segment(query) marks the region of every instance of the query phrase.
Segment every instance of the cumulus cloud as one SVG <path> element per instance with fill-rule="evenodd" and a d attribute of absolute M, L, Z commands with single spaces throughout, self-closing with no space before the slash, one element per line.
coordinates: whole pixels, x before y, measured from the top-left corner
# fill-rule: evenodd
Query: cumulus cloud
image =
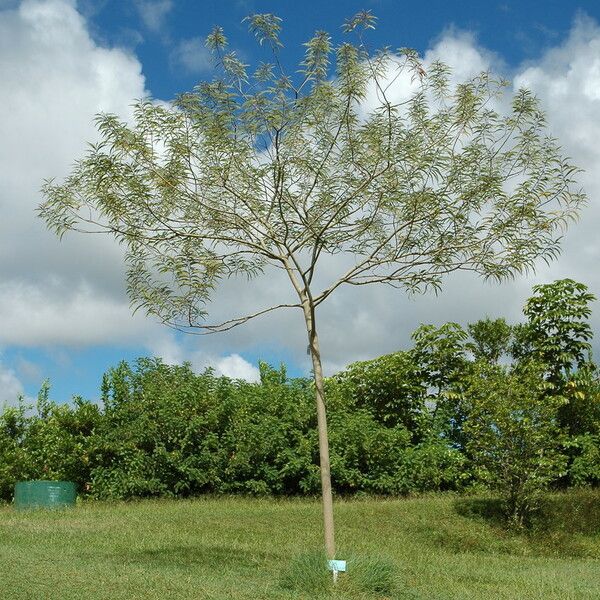
<path fill-rule="evenodd" d="M 554 264 L 540 268 L 539 277 L 547 280 L 562 277 L 571 277 L 588 284 L 592 292 L 600 298 L 600 239 L 597 232 L 600 220 L 600 131 L 600 28 L 597 22 L 581 14 L 576 20 L 568 38 L 559 46 L 549 49 L 538 63 L 525 64 L 514 76 L 514 87 L 526 86 L 537 94 L 546 110 L 551 131 L 560 141 L 565 151 L 583 171 L 580 180 L 588 196 L 589 204 L 584 210 L 580 222 L 571 227 L 564 240 L 562 257 Z M 593 316 L 593 326 L 597 334 L 596 345 L 600 344 L 600 310 L 596 309 Z"/>
<path fill-rule="evenodd" d="M 242 379 L 252 382 L 260 381 L 259 369 L 237 353 L 227 354 L 211 354 L 198 348 L 191 340 L 179 341 L 173 333 L 164 330 L 156 333 L 147 340 L 147 346 L 154 355 L 161 358 L 165 364 L 180 364 L 185 361 L 190 363 L 195 372 L 202 373 L 208 368 L 212 368 L 217 375 L 223 375 L 235 379 Z"/>
<path fill-rule="evenodd" d="M 6 367 L 0 361 L 0 413 L 5 406 L 16 405 L 19 397 L 24 395 L 24 389 L 22 384 L 13 370 Z"/>
<path fill-rule="evenodd" d="M 0 343 L 31 345 L 64 341 L 72 343 L 96 343 L 101 337 L 108 341 L 116 337 L 135 336 L 140 327 L 130 317 L 124 290 L 121 249 L 111 240 L 97 236 L 71 236 L 61 245 L 34 214 L 41 199 L 39 190 L 44 178 L 65 176 L 75 158 L 84 154 L 86 141 L 94 140 L 93 116 L 100 111 L 113 112 L 130 119 L 132 99 L 147 95 L 138 59 L 123 50 L 100 47 L 91 39 L 84 20 L 74 8 L 74 3 L 63 0 L 26 0 L 15 10 L 0 11 L 0 105 L 4 108 L 0 114 L 0 212 Z"/>
<path fill-rule="evenodd" d="M 127 50 L 101 47 L 91 38 L 85 21 L 68 0 L 27 0 L 18 7 L 0 11 L 0 105 L 4 107 L 0 117 L 0 289 L 0 343 L 21 346 L 64 344 L 73 346 L 114 343 L 143 345 L 172 363 L 189 359 L 197 370 L 212 365 L 219 373 L 256 380 L 258 370 L 241 358 L 245 352 L 260 353 L 262 348 L 279 348 L 308 371 L 304 325 L 300 311 L 277 312 L 221 335 L 181 340 L 142 315 L 131 316 L 125 292 L 121 249 L 107 237 L 70 235 L 60 244 L 34 215 L 41 198 L 38 191 L 43 178 L 65 176 L 73 160 L 85 152 L 85 141 L 94 140 L 93 115 L 102 109 L 130 119 L 132 101 L 147 94 L 139 60 Z M 517 85 L 528 85 L 539 95 L 555 133 L 574 162 L 587 170 L 582 179 L 591 201 L 580 222 L 567 233 L 562 258 L 548 267 L 541 265 L 537 275 L 498 287 L 465 274 L 449 278 L 441 295 L 408 298 L 398 291 L 383 287 L 340 289 L 318 311 L 322 349 L 329 374 L 352 361 L 373 357 L 408 345 L 410 333 L 420 322 L 471 321 L 487 315 L 517 320 L 532 284 L 569 276 L 583 281 L 600 297 L 600 249 L 596 231 L 600 216 L 600 150 L 596 142 L 600 137 L 600 33 L 596 22 L 580 16 L 567 39 L 539 59 L 508 72 L 500 57 L 481 47 L 471 34 L 449 29 L 431 44 L 425 61 L 441 58 L 453 66 L 458 77 L 466 77 L 488 68 L 499 69 Z M 220 286 L 210 307 L 214 322 L 294 299 L 287 281 L 275 272 L 252 282 L 226 281 Z M 198 40 L 187 40 L 174 55 L 174 65 L 197 72 L 204 70 L 204 48 Z M 145 11 L 147 28 L 161 28 L 172 2 L 137 2 Z M 336 256 L 327 264 L 320 280 L 325 284 L 340 265 Z M 406 93 L 406 81 L 398 80 L 393 91 L 399 98 Z M 593 323 L 600 342 L 600 321 L 596 310 Z M 17 389 L 16 374 L 2 375 Z"/>
<path fill-rule="evenodd" d="M 253 382 L 258 382 L 260 377 L 258 368 L 251 364 L 240 356 L 241 355 L 235 353 L 228 356 L 226 356 L 216 361 L 215 368 L 217 373 L 234 379 L 242 379 Z"/>
<path fill-rule="evenodd" d="M 153 328 L 141 315 L 133 316 L 127 303 L 122 299 L 114 299 L 84 282 L 73 288 L 66 281 L 58 279 L 50 284 L 35 285 L 16 282 L 0 286 L 0 312 L 3 324 L 2 337 L 4 343 L 19 346 L 30 346 L 59 344 L 70 346 L 119 343 L 126 343 L 134 339 L 142 340 L 148 337 L 148 327 Z"/>

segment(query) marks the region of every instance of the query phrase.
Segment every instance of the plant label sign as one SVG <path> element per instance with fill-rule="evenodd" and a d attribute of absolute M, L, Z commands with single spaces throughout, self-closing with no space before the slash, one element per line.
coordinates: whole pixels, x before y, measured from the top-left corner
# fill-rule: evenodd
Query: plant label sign
<path fill-rule="evenodd" d="M 336 572 L 346 572 L 347 566 L 347 564 L 345 560 L 328 560 L 329 570 Z"/>

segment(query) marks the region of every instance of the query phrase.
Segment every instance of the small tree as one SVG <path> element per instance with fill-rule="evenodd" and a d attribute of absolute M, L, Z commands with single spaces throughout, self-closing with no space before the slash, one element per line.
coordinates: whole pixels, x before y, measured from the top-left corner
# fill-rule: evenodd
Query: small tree
<path fill-rule="evenodd" d="M 466 381 L 464 396 L 468 416 L 463 426 L 467 441 L 466 448 L 474 463 L 477 476 L 503 497 L 505 515 L 513 526 L 522 527 L 538 508 L 541 494 L 553 480 L 564 474 L 567 459 L 561 452 L 565 440 L 558 423 L 558 411 L 565 401 L 560 395 L 547 395 L 548 388 L 553 384 L 545 382 L 543 376 L 545 366 L 532 363 L 523 364 L 513 371 L 481 361 L 475 364 Z"/>
<path fill-rule="evenodd" d="M 591 355 L 593 332 L 588 320 L 591 315 L 591 303 L 596 300 L 585 284 L 569 279 L 563 279 L 533 287 L 534 294 L 527 300 L 523 311 L 528 320 L 523 324 L 515 326 L 512 352 L 517 361 L 535 360 L 546 365 L 546 379 L 554 385 L 547 393 L 563 395 L 567 400 L 560 410 L 559 416 L 562 427 L 572 435 L 578 435 L 594 432 L 600 409 L 598 405 L 598 380 L 600 375 Z"/>
<path fill-rule="evenodd" d="M 532 268 L 538 258 L 551 259 L 558 253 L 560 232 L 577 214 L 584 195 L 573 188 L 575 168 L 561 156 L 556 142 L 546 134 L 544 115 L 531 92 L 519 89 L 505 115 L 499 108 L 505 83 L 485 73 L 455 86 L 448 67 L 437 61 L 425 66 L 412 49 L 369 51 L 362 38 L 365 31 L 374 27 L 375 17 L 364 11 L 346 22 L 345 31 L 359 37 L 334 47 L 328 33 L 318 30 L 306 44 L 306 54 L 297 72 L 285 73 L 280 58 L 280 19 L 270 14 L 255 14 L 247 18 L 251 30 L 270 55 L 252 74 L 228 46 L 223 30 L 217 26 L 207 38 L 207 45 L 214 51 L 220 74 L 167 106 L 146 100 L 138 101 L 132 125 L 106 114 L 97 117 L 100 140 L 61 185 L 48 181 L 43 189 L 46 199 L 40 211 L 48 226 L 60 235 L 69 230 L 104 231 L 115 236 L 126 249 L 128 292 L 133 304 L 180 330 L 223 331 L 280 308 L 298 308 L 303 316 L 312 360 L 317 408 L 326 549 L 331 558 L 335 553 L 332 503 L 323 376 L 316 311 L 340 286 L 389 285 L 412 293 L 441 288 L 442 276 L 463 268 L 500 281 Z M 298 300 L 291 303 L 277 303 L 219 324 L 207 324 L 205 304 L 222 277 L 254 277 L 269 267 L 283 270 Z M 321 289 L 315 283 L 325 256 L 345 253 L 349 263 Z M 404 83 L 400 97 L 391 93 L 395 81 Z"/>

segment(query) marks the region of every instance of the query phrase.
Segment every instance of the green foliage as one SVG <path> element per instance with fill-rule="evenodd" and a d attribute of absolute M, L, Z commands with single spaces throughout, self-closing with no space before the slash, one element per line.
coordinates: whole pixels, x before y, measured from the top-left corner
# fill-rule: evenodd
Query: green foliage
<path fill-rule="evenodd" d="M 288 379 L 284 369 L 274 370 L 264 363 L 260 363 L 261 383 L 255 384 L 214 377 L 211 372 L 195 376 L 188 366 L 173 367 L 145 359 L 137 362 L 135 370 L 123 364 L 109 371 L 104 380 L 105 419 L 95 438 L 90 440 L 95 467 L 92 471 L 91 492 L 95 497 L 110 498 L 156 495 L 187 495 L 205 492 L 267 494 L 316 494 L 320 486 L 312 383 L 303 379 Z M 331 447 L 331 466 L 335 490 L 342 493 L 364 491 L 382 494 L 456 488 L 462 480 L 462 457 L 438 441 L 422 442 L 413 448 L 411 432 L 393 415 L 396 404 L 390 406 L 390 418 L 380 420 L 381 414 L 367 409 L 368 403 L 360 402 L 353 385 L 356 370 L 351 370 L 351 376 L 332 379 L 328 383 Z"/>
<path fill-rule="evenodd" d="M 486 72 L 455 84 L 450 67 L 438 60 L 426 68 L 415 50 L 383 48 L 372 52 L 363 38 L 377 23 L 374 15 L 364 10 L 344 22 L 348 38 L 335 47 L 328 32 L 318 31 L 308 40 L 298 68 L 286 73 L 281 19 L 272 13 L 254 13 L 244 20 L 270 61 L 257 64 L 252 74 L 234 51 L 228 51 L 224 30 L 216 26 L 205 40 L 215 59 L 215 76 L 178 97 L 171 105 L 144 99 L 137 102 L 130 123 L 108 113 L 96 117 L 99 139 L 63 182 L 46 181 L 40 215 L 59 236 L 70 230 L 105 231 L 124 245 L 129 295 L 134 305 L 185 331 L 200 326 L 214 332 L 239 325 L 256 315 L 282 307 L 317 307 L 341 285 L 389 284 L 415 293 L 440 288 L 444 275 L 461 268 L 501 281 L 535 266 L 536 259 L 556 257 L 563 228 L 576 217 L 585 199 L 576 182 L 578 170 L 562 155 L 558 143 L 548 135 L 545 117 L 534 94 L 520 88 L 508 104 L 497 101 L 506 93 L 507 83 Z M 205 305 L 222 278 L 237 276 L 253 278 L 273 266 L 287 272 L 299 303 L 277 305 L 216 325 L 205 325 Z M 312 285 L 323 258 L 344 252 L 356 257 L 353 267 L 335 274 L 329 287 L 319 290 Z M 389 84 L 408 80 L 405 99 L 399 103 Z"/>
<path fill-rule="evenodd" d="M 437 396 L 447 390 L 460 375 L 466 364 L 466 359 L 464 350 L 467 334 L 459 324 L 451 322 L 438 327 L 431 325 L 422 325 L 411 335 L 414 342 L 413 359 L 421 370 L 421 375 L 427 387 L 434 389 Z"/>
<path fill-rule="evenodd" d="M 531 357 L 548 366 L 550 379 L 556 384 L 563 382 L 576 369 L 580 369 L 591 362 L 591 346 L 589 342 L 593 335 L 588 319 L 591 314 L 590 304 L 596 298 L 587 291 L 587 286 L 570 279 L 562 279 L 549 284 L 534 286 L 534 295 L 527 301 L 523 311 L 528 320 L 524 328 L 520 331 L 521 345 L 527 348 Z"/>
<path fill-rule="evenodd" d="M 97 406 L 78 397 L 74 398 L 72 405 L 55 403 L 49 400 L 49 385 L 46 381 L 42 386 L 38 399 L 36 412 L 21 402 L 18 406 L 6 409 L 0 416 L 0 498 L 11 499 L 15 482 L 25 479 L 50 479 L 75 481 L 83 490 L 90 479 L 91 462 L 89 441 L 101 419 L 101 414 Z"/>
<path fill-rule="evenodd" d="M 460 400 L 460 396 L 454 393 L 468 366 L 466 351 L 467 334 L 459 324 L 450 322 L 438 327 L 423 324 L 413 332 L 414 347 L 411 352 L 413 361 L 418 367 L 422 383 L 429 391 L 428 403 L 433 407 L 432 420 L 432 433 L 441 435 L 452 447 L 461 448 L 464 444 L 462 426 L 465 416 Z"/>
<path fill-rule="evenodd" d="M 0 415 L 0 499 L 7 499 L 12 497 L 14 484 L 25 477 L 28 470 L 29 458 L 26 451 L 23 447 L 23 443 L 27 436 L 28 430 L 27 408 L 20 397 L 17 407 L 7 407 Z"/>
<path fill-rule="evenodd" d="M 591 304 L 595 299 L 584 284 L 568 279 L 562 279 L 549 284 L 534 287 L 534 295 L 527 301 L 524 310 L 528 322 L 515 328 L 513 354 L 518 361 L 534 360 L 543 362 L 545 366 L 545 376 L 552 385 L 546 392 L 547 397 L 559 394 L 566 400 L 559 409 L 558 417 L 562 432 L 570 437 L 567 446 L 567 454 L 569 458 L 569 482 L 579 485 L 586 483 L 597 483 L 594 443 L 592 442 L 600 432 L 600 375 L 591 358 L 591 341 L 593 333 L 588 320 L 591 314 Z"/>
<path fill-rule="evenodd" d="M 567 459 L 561 452 L 565 439 L 558 425 L 558 411 L 565 401 L 561 396 L 547 394 L 549 384 L 543 380 L 544 366 L 528 363 L 512 371 L 504 368 L 486 363 L 475 363 L 467 379 L 464 394 L 468 410 L 468 416 L 463 426 L 467 439 L 466 449 L 473 461 L 477 477 L 498 492 L 503 498 L 506 516 L 513 525 L 520 527 L 526 524 L 538 507 L 541 494 L 551 483 L 564 473 Z"/>
<path fill-rule="evenodd" d="M 568 441 L 567 447 L 571 454 L 574 456 L 569 468 L 569 479 L 572 484 L 576 486 L 586 486 L 591 485 L 600 486 L 600 434 L 586 434 L 575 437 Z"/>
<path fill-rule="evenodd" d="M 104 379 L 105 418 L 96 438 L 92 440 L 95 467 L 92 472 L 91 491 L 95 497 L 108 498 L 159 495 L 184 495 L 216 490 L 219 486 L 223 469 L 223 453 L 219 448 L 223 422 L 227 419 L 229 388 L 236 383 L 213 377 L 210 372 L 196 376 L 187 364 L 182 366 L 168 366 L 155 359 L 139 359 L 134 370 L 124 363 L 109 371 Z"/>
<path fill-rule="evenodd" d="M 512 336 L 512 327 L 506 323 L 505 319 L 499 318 L 494 320 L 487 318 L 468 325 L 468 331 L 472 340 L 466 344 L 467 349 L 473 354 L 475 360 L 486 360 L 492 363 L 498 363 L 501 357 L 508 353 Z"/>
<path fill-rule="evenodd" d="M 467 326 L 471 337 L 455 322 L 440 326 L 422 325 L 413 333 L 414 348 L 350 365 L 346 370 L 325 381 L 330 438 L 331 472 L 337 493 L 406 494 L 441 490 L 462 490 L 474 484 L 490 486 L 501 495 L 514 522 L 530 520 L 541 491 L 557 479 L 557 485 L 596 486 L 600 483 L 600 374 L 585 352 L 589 341 L 576 334 L 589 331 L 584 304 L 591 301 L 580 286 L 556 282 L 558 288 L 580 296 L 561 341 L 557 327 L 542 328 L 541 323 L 549 323 L 555 301 L 528 303 L 536 306 L 537 338 L 528 333 L 529 350 L 508 368 L 497 363 L 506 350 L 511 329 L 503 319 L 487 319 Z M 278 370 L 260 362 L 260 384 L 214 376 L 211 370 L 196 375 L 188 365 L 170 366 L 148 358 L 110 368 L 102 379 L 100 406 L 76 398 L 69 405 L 52 402 L 48 382 L 42 385 L 35 409 L 20 403 L 0 413 L 0 498 L 10 500 L 16 480 L 34 478 L 56 478 L 76 481 L 80 493 L 106 499 L 152 496 L 190 496 L 205 493 L 239 493 L 261 495 L 315 494 L 320 488 L 313 381 L 288 377 L 283 364 Z M 569 367 L 531 362 L 542 354 L 533 348 L 568 347 L 574 363 Z M 567 358 L 565 351 L 548 357 Z M 585 360 L 578 364 L 576 348 Z M 551 374 L 561 373 L 558 385 Z M 528 321 L 521 329 L 534 330 Z"/>
<path fill-rule="evenodd" d="M 9 409 L 0 417 L 1 485 L 2 497 L 9 500 L 15 480 L 26 478 L 58 478 L 76 481 L 80 493 L 103 499 L 161 496 L 189 496 L 203 493 L 312 494 L 319 492 L 318 447 L 315 428 L 313 384 L 305 379 L 288 379 L 284 368 L 276 370 L 261 362 L 261 383 L 255 384 L 214 376 L 210 370 L 197 376 L 188 365 L 169 366 L 156 359 L 139 359 L 133 367 L 123 362 L 105 373 L 102 384 L 103 409 L 76 398 L 73 404 L 58 405 L 48 400 L 48 387 L 42 389 L 36 414 L 27 415 L 25 407 Z M 339 493 L 369 492 L 379 494 L 406 493 L 459 488 L 465 483 L 465 461 L 462 454 L 421 426 L 428 411 L 422 406 L 409 423 L 419 427 L 415 432 L 408 429 L 394 411 L 403 403 L 395 400 L 390 388 L 386 392 L 390 404 L 371 402 L 388 383 L 401 380 L 393 375 L 378 388 L 374 379 L 383 372 L 381 363 L 373 370 L 354 365 L 349 376 L 328 380 L 332 470 L 334 489 Z M 358 392 L 363 384 L 377 392 L 365 400 Z"/>
<path fill-rule="evenodd" d="M 469 485 L 472 477 L 471 468 L 465 455 L 457 448 L 450 445 L 446 440 L 438 438 L 431 438 L 417 445 L 407 448 L 400 471 L 396 475 L 398 486 L 397 491 L 401 493 L 409 493 L 429 491 L 461 490 Z"/>
<path fill-rule="evenodd" d="M 427 390 L 418 364 L 410 352 L 398 352 L 369 361 L 354 363 L 335 377 L 335 382 L 342 388 L 345 395 L 349 396 L 357 407 L 368 410 L 380 422 L 390 427 L 401 425 L 407 429 L 413 440 L 419 441 L 427 433 L 428 422 L 425 402 Z"/>
<path fill-rule="evenodd" d="M 600 373 L 595 365 L 588 362 L 575 372 L 570 374 L 561 387 L 561 392 L 568 402 L 560 409 L 559 416 L 562 428 L 571 436 L 577 436 L 589 434 L 600 434 Z"/>

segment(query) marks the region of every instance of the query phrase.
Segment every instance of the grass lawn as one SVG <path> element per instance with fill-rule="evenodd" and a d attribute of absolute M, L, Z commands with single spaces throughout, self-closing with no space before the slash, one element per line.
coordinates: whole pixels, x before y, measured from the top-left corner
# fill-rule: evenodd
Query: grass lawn
<path fill-rule="evenodd" d="M 0 507 L 0 596 L 1 600 L 148 599 L 410 598 L 422 600 L 517 599 L 600 599 L 600 491 L 560 494 L 549 498 L 548 524 L 534 535 L 504 533 L 488 514 L 489 505 L 484 501 L 440 495 L 415 499 L 338 501 L 336 507 L 338 558 L 350 558 L 349 570 L 334 593 L 282 588 L 289 568 L 321 547 L 320 508 L 318 501 L 233 498 L 203 498 L 186 501 L 145 501 L 126 503 L 82 503 L 72 510 L 19 512 L 8 506 Z M 350 585 L 354 556 L 359 566 L 361 558 L 380 558 L 383 565 L 392 565 L 393 589 L 384 593 L 362 591 L 355 585 Z"/>

